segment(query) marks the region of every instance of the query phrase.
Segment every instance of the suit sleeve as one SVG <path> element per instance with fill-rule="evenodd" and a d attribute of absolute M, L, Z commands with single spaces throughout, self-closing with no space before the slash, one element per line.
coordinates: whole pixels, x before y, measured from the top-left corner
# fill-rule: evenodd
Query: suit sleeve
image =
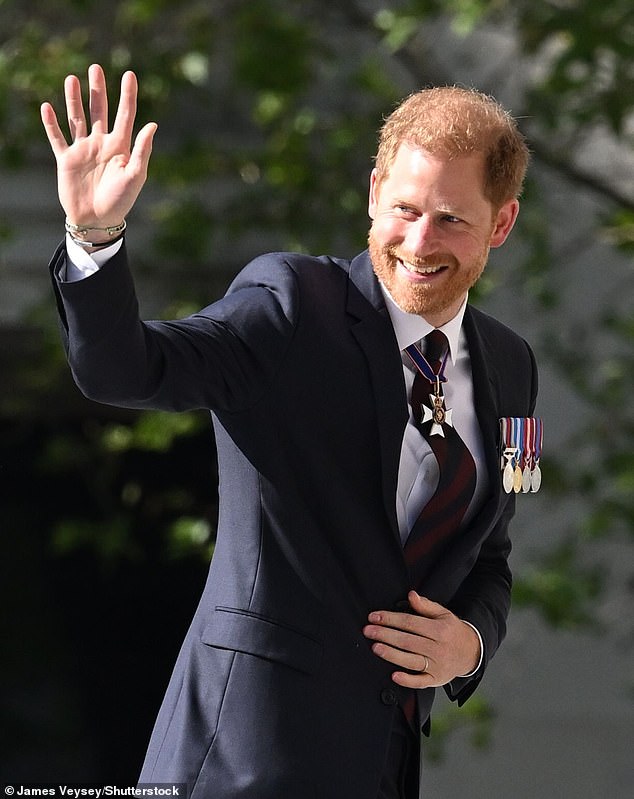
<path fill-rule="evenodd" d="M 457 615 L 473 624 L 480 632 L 484 645 L 483 660 L 477 672 L 469 677 L 455 679 L 445 687 L 446 693 L 461 706 L 471 696 L 478 686 L 491 659 L 504 639 L 506 632 L 506 621 L 510 609 L 512 577 L 507 561 L 511 546 L 508 535 L 508 526 L 514 514 L 515 496 L 509 498 L 504 512 L 485 542 L 472 570 L 451 602 L 450 609 Z"/>
<path fill-rule="evenodd" d="M 515 494 L 505 495 L 501 514 L 481 547 L 478 557 L 471 571 L 460 587 L 450 604 L 452 612 L 474 625 L 481 634 L 484 646 L 483 659 L 479 669 L 469 677 L 455 679 L 445 687 L 446 694 L 461 706 L 473 694 L 480 682 L 488 664 L 506 635 L 506 623 L 511 603 L 512 575 L 508 563 L 511 548 L 509 525 L 515 513 L 516 501 Z M 512 378 L 514 388 L 522 387 L 521 396 L 514 398 L 511 405 L 515 416 L 533 416 L 535 409 L 538 386 L 538 376 L 535 358 L 529 345 L 522 341 L 515 361 L 518 371 Z"/>
<path fill-rule="evenodd" d="M 298 310 L 298 299 L 293 271 L 285 265 L 282 258 L 263 256 L 248 266 L 234 282 L 224 298 L 188 318 L 168 322 L 160 321 L 142 322 L 139 317 L 138 303 L 124 248 L 94 275 L 75 283 L 62 282 L 57 276 L 67 256 L 62 244 L 50 264 L 62 329 L 62 335 L 70 367 L 77 385 L 88 398 L 108 404 L 134 408 L 151 408 L 180 411 L 198 408 L 229 410 L 242 410 L 255 403 L 274 380 L 292 338 Z"/>

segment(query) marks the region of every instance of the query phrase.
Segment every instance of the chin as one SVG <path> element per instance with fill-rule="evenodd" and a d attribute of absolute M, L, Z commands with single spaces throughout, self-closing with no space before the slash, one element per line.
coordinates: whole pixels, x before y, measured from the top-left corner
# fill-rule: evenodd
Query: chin
<path fill-rule="evenodd" d="M 394 294 L 390 289 L 390 293 L 398 306 L 406 313 L 419 315 L 425 317 L 429 315 L 436 316 L 446 311 L 448 306 L 436 303 L 427 298 L 412 297 L 402 292 Z"/>

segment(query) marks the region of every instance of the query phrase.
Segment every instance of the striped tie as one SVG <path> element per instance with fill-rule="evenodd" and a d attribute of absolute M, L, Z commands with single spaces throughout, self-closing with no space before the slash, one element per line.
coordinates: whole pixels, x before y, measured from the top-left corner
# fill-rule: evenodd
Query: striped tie
<path fill-rule="evenodd" d="M 431 382 L 417 370 L 412 391 L 411 402 L 415 420 L 437 459 L 440 473 L 439 482 L 434 494 L 423 508 L 413 526 L 405 544 L 404 553 L 410 576 L 412 587 L 417 588 L 430 563 L 430 557 L 441 542 L 457 532 L 473 496 L 476 483 L 476 469 L 473 457 L 455 429 L 446 422 L 442 424 L 442 434 L 432 434 L 432 428 L 439 428 L 433 421 L 421 422 L 423 415 L 421 405 L 430 405 L 430 394 L 434 393 L 435 386 L 441 384 Z M 437 329 L 426 336 L 426 358 L 435 375 L 440 372 L 442 355 L 447 351 L 448 344 L 445 334 Z"/>

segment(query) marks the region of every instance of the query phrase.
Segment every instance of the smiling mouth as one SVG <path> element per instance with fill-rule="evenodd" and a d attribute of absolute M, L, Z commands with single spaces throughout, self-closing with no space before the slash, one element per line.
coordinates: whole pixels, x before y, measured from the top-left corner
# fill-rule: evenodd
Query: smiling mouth
<path fill-rule="evenodd" d="M 418 275 L 423 275 L 423 276 L 436 274 L 439 272 L 448 268 L 446 264 L 425 265 L 417 266 L 409 262 L 397 258 L 399 264 L 409 272 Z"/>

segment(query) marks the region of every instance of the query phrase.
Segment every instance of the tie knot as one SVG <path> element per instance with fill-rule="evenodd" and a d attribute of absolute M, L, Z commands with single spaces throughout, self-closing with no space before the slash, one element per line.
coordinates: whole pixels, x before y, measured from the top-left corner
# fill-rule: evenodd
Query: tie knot
<path fill-rule="evenodd" d="M 449 344 L 446 336 L 442 331 L 435 329 L 425 336 L 426 348 L 425 354 L 428 361 L 432 363 L 440 361 Z"/>

